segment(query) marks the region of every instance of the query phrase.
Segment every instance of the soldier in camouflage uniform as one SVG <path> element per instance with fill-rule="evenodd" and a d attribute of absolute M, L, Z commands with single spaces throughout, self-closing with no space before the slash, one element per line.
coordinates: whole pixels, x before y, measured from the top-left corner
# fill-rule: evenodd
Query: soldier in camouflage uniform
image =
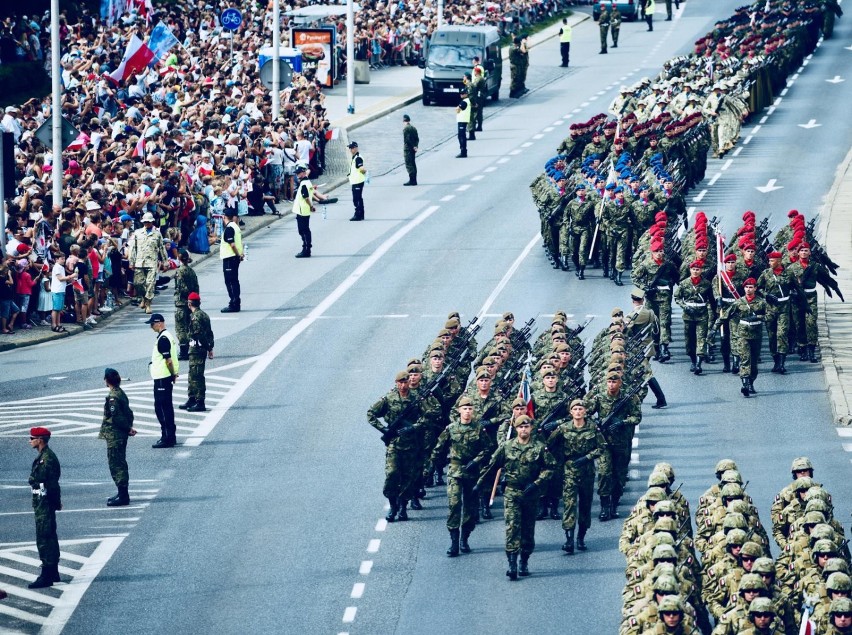
<path fill-rule="evenodd" d="M 631 208 L 624 199 L 624 188 L 620 185 L 614 188 L 614 198 L 603 205 L 602 224 L 607 226 L 607 242 L 608 248 L 610 276 L 617 286 L 623 286 L 622 275 L 627 266 L 628 258 L 628 249 L 630 249 L 630 232 L 635 229 Z"/>
<path fill-rule="evenodd" d="M 737 321 L 737 330 L 740 340 L 740 377 L 742 381 L 741 393 L 746 397 L 756 393 L 753 383 L 758 373 L 758 358 L 760 353 L 762 333 L 767 304 L 765 300 L 755 295 L 756 289 L 756 279 L 748 278 L 743 283 L 745 295 L 734 303 L 729 315 Z"/>
<path fill-rule="evenodd" d="M 602 5 L 598 23 L 599 23 L 600 39 L 601 50 L 598 52 L 601 54 L 607 54 L 608 35 L 610 26 L 610 17 L 607 5 Z"/>
<path fill-rule="evenodd" d="M 657 358 L 662 362 L 668 361 L 671 357 L 668 346 L 671 341 L 671 312 L 672 290 L 677 278 L 677 270 L 672 263 L 665 259 L 663 240 L 653 239 L 650 244 L 651 258 L 633 266 L 632 277 L 635 284 L 646 292 L 646 305 L 657 317 L 659 321 L 659 337 L 654 339 L 659 345 Z"/>
<path fill-rule="evenodd" d="M 118 491 L 117 495 L 107 499 L 107 506 L 125 506 L 129 504 L 129 496 L 128 492 L 129 476 L 126 454 L 127 441 L 129 436 L 135 436 L 136 431 L 132 426 L 134 418 L 133 412 L 130 408 L 128 398 L 120 386 L 121 378 L 119 374 L 115 369 L 107 368 L 104 374 L 104 380 L 109 389 L 104 406 L 104 417 L 98 437 L 107 441 L 107 456 L 110 473 Z"/>
<path fill-rule="evenodd" d="M 528 565 L 529 558 L 535 547 L 535 519 L 539 493 L 544 487 L 556 467 L 556 461 L 541 441 L 532 439 L 532 421 L 527 415 L 522 415 L 513 421 L 517 435 L 497 448 L 483 474 L 477 482 L 477 489 L 490 482 L 489 476 L 498 468 L 503 468 L 506 480 L 504 495 L 506 526 L 506 552 L 509 568 L 506 574 L 513 582 L 520 576 L 530 576 Z M 520 552 L 520 570 L 518 566 L 518 556 Z"/>
<path fill-rule="evenodd" d="M 802 478 L 814 479 L 814 466 L 808 457 L 798 457 L 793 459 L 791 466 L 791 473 L 793 481 L 784 487 L 776 496 L 771 507 L 770 513 L 773 526 L 772 533 L 776 541 L 783 549 L 789 538 L 789 526 L 778 522 L 782 520 L 781 516 L 785 507 L 797 498 L 795 490 L 795 482 Z"/>
<path fill-rule="evenodd" d="M 658 604 L 660 619 L 652 628 L 646 628 L 642 634 L 665 635 L 669 634 L 686 635 L 700 635 L 700 632 L 693 621 L 684 611 L 683 601 L 679 595 L 669 595 L 662 598 Z"/>
<path fill-rule="evenodd" d="M 473 70 L 473 75 L 470 84 L 470 99 L 472 107 L 471 116 L 468 125 L 469 139 L 475 140 L 474 132 L 482 132 L 483 116 L 483 112 L 487 97 L 487 83 L 482 74 L 482 66 L 476 66 Z"/>
<path fill-rule="evenodd" d="M 809 243 L 803 242 L 799 245 L 798 260 L 788 266 L 787 271 L 797 280 L 805 295 L 806 307 L 798 311 L 798 324 L 805 326 L 799 329 L 799 345 L 803 345 L 807 348 L 801 359 L 805 362 L 805 357 L 812 363 L 818 362 L 815 353 L 818 336 L 818 329 L 817 324 L 818 312 L 817 291 L 816 286 L 819 279 L 827 274 L 823 265 L 819 263 L 811 261 L 811 251 Z"/>
<path fill-rule="evenodd" d="M 709 326 L 713 319 L 711 283 L 702 276 L 702 262 L 694 261 L 689 266 L 690 276 L 680 281 L 674 298 L 676 302 L 683 310 L 682 314 L 686 352 L 691 361 L 690 371 L 697 375 L 703 374 L 702 365 L 707 353 L 707 335 Z"/>
<path fill-rule="evenodd" d="M 192 262 L 189 252 L 183 248 L 180 252 L 181 264 L 174 274 L 175 330 L 179 345 L 179 360 L 189 360 L 189 334 L 190 310 L 187 304 L 189 293 L 199 293 L 199 286 L 196 274 L 188 265 Z"/>
<path fill-rule="evenodd" d="M 748 620 L 752 625 L 740 631 L 740 635 L 783 635 L 787 632 L 783 622 L 777 614 L 776 608 L 772 600 L 769 598 L 760 597 L 753 600 L 749 605 Z"/>
<path fill-rule="evenodd" d="M 51 433 L 46 427 L 35 427 L 30 430 L 30 446 L 39 452 L 32 465 L 31 474 L 28 481 L 32 491 L 32 500 L 36 529 L 36 543 L 41 564 L 41 573 L 35 581 L 29 584 L 28 588 L 44 588 L 61 581 L 58 570 L 60 554 L 56 525 L 56 511 L 62 509 L 61 494 L 59 483 L 61 472 L 60 464 L 55 454 L 48 446 Z"/>
<path fill-rule="evenodd" d="M 419 136 L 416 128 L 411 124 L 411 120 L 409 114 L 403 114 L 403 120 L 404 124 L 403 131 L 403 150 L 406 169 L 409 176 L 409 181 L 403 184 L 406 186 L 417 186 L 417 176 L 416 155 L 419 144 Z"/>
<path fill-rule="evenodd" d="M 613 2 L 610 17 L 610 29 L 613 45 L 612 43 L 612 48 L 618 48 L 618 43 L 620 28 L 622 21 L 622 16 L 616 4 Z"/>
<path fill-rule="evenodd" d="M 852 601 L 848 598 L 840 598 L 831 601 L 829 615 L 830 616 L 828 629 L 824 631 L 825 635 L 848 635 L 852 630 Z"/>
<path fill-rule="evenodd" d="M 189 412 L 205 412 L 206 384 L 204 374 L 207 359 L 213 359 L 213 350 L 215 342 L 209 316 L 200 308 L 201 298 L 197 292 L 191 292 L 188 297 L 188 307 L 191 312 L 189 334 L 192 344 L 189 354 L 188 401 L 178 407 Z"/>
<path fill-rule="evenodd" d="M 547 441 L 547 448 L 564 463 L 563 496 L 564 509 L 562 523 L 566 538 L 562 549 L 570 555 L 574 553 L 574 530 L 579 514 L 579 529 L 577 537 L 577 548 L 582 551 L 586 550 L 584 539 L 591 522 L 591 509 L 595 476 L 595 463 L 597 459 L 601 477 L 599 491 L 601 498 L 611 494 L 611 464 L 610 453 L 605 441 L 594 425 L 587 421 L 585 403 L 580 399 L 574 399 L 569 406 L 571 421 L 565 421 L 552 433 Z"/>
<path fill-rule="evenodd" d="M 476 524 L 478 501 L 474 489 L 475 481 L 483 464 L 488 457 L 490 446 L 480 425 L 473 419 L 474 411 L 472 399 L 463 395 L 457 405 L 459 419 L 450 425 L 440 434 L 425 473 L 430 473 L 432 464 L 436 462 L 444 462 L 449 454 L 449 463 L 447 492 L 449 511 L 447 526 L 451 539 L 451 545 L 447 552 L 448 557 L 457 557 L 460 551 L 468 554 L 471 550 L 468 543 L 468 539 Z"/>
<path fill-rule="evenodd" d="M 786 373 L 785 361 L 788 350 L 788 337 L 792 304 L 791 300 L 792 294 L 796 292 L 799 283 L 782 267 L 782 253 L 773 250 L 769 255 L 769 267 L 761 273 L 757 280 L 757 287 L 767 301 L 766 320 L 765 325 L 768 338 L 770 352 L 773 357 L 774 365 L 771 372 L 782 374 Z"/>
<path fill-rule="evenodd" d="M 575 267 L 575 274 L 579 280 L 586 279 L 584 275 L 589 249 L 588 244 L 594 227 L 594 205 L 591 200 L 586 197 L 586 184 L 580 183 L 576 189 L 576 197 L 567 204 L 565 211 L 565 218 L 562 225 L 569 231 L 569 245 L 566 245 L 566 253 L 570 253 Z"/>
<path fill-rule="evenodd" d="M 130 240 L 130 249 L 128 257 L 130 271 L 134 271 L 134 284 L 136 296 L 140 301 L 140 308 L 144 309 L 149 315 L 152 311 L 151 304 L 154 297 L 158 268 L 168 260 L 161 233 L 154 228 L 154 217 L 150 212 L 146 212 L 142 219 L 144 226 L 133 233 Z"/>

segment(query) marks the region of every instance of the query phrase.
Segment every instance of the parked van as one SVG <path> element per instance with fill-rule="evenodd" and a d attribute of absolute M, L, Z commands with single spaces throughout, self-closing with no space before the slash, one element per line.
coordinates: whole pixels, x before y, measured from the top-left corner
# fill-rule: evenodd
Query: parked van
<path fill-rule="evenodd" d="M 478 55 L 486 72 L 487 94 L 494 102 L 498 99 L 502 76 L 502 58 L 497 27 L 490 26 L 454 26 L 444 25 L 434 32 L 429 41 L 425 59 L 419 66 L 425 70 L 422 80 L 423 94 L 422 98 L 424 106 L 445 99 L 456 101 L 463 84 L 463 77 L 466 72 L 472 72 L 474 57 Z"/>

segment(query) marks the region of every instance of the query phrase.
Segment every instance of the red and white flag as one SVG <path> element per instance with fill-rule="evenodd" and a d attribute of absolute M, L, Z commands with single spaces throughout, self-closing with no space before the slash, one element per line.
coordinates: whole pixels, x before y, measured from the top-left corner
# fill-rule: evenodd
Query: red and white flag
<path fill-rule="evenodd" d="M 325 135 L 326 141 L 334 140 L 339 138 L 339 128 L 336 128 L 325 131 Z"/>
<path fill-rule="evenodd" d="M 131 76 L 142 72 L 154 58 L 154 52 L 139 37 L 134 34 L 129 42 L 123 58 L 117 69 L 107 76 L 113 83 L 117 85 Z"/>
<path fill-rule="evenodd" d="M 145 158 L 145 141 L 144 136 L 140 137 L 133 150 L 132 157 L 138 157 L 136 156 L 142 157 L 143 161 Z"/>

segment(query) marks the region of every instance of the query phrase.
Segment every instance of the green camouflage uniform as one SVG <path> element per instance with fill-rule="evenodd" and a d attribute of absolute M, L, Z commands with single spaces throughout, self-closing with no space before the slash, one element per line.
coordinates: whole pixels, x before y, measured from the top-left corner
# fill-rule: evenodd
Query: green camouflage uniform
<path fill-rule="evenodd" d="M 486 99 L 487 84 L 484 78 L 475 74 L 469 85 L 471 108 L 471 114 L 467 129 L 469 133 L 482 129 L 483 117 L 483 111 Z"/>
<path fill-rule="evenodd" d="M 750 303 L 744 296 L 735 302 L 731 310 L 731 317 L 736 316 L 737 321 L 737 332 L 740 339 L 740 377 L 749 377 L 753 380 L 758 375 L 757 359 L 759 355 L 764 321 L 767 305 L 766 301 L 755 295 Z"/>
<path fill-rule="evenodd" d="M 153 228 L 148 232 L 144 227 L 135 231 L 131 237 L 128 261 L 134 268 L 134 284 L 137 298 L 143 299 L 149 302 L 153 300 L 159 262 L 167 262 L 168 258 L 160 232 Z"/>
<path fill-rule="evenodd" d="M 825 275 L 823 266 L 811 260 L 805 268 L 800 261 L 788 265 L 787 272 L 796 278 L 803 290 L 810 312 L 798 311 L 799 324 L 804 323 L 804 329 L 799 329 L 799 344 L 815 346 L 818 342 L 818 330 L 817 323 L 818 313 L 817 290 L 817 279 L 821 274 Z"/>
<path fill-rule="evenodd" d="M 58 565 L 60 554 L 56 523 L 56 511 L 61 508 L 61 490 L 59 484 L 61 473 L 60 464 L 55 453 L 46 445 L 33 462 L 29 483 L 33 490 L 32 499 L 36 529 L 36 543 L 40 559 L 44 568 L 48 568 Z M 44 493 L 41 492 L 42 485 Z"/>
<path fill-rule="evenodd" d="M 627 266 L 630 232 L 633 227 L 631 207 L 623 200 L 620 204 L 615 198 L 604 204 L 602 212 L 602 227 L 606 226 L 606 239 L 610 261 L 610 267 L 614 266 L 616 271 L 623 272 Z"/>
<path fill-rule="evenodd" d="M 600 14 L 599 21 L 601 52 L 607 53 L 608 35 L 610 24 L 610 16 L 608 11 L 605 6 Z"/>
<path fill-rule="evenodd" d="M 580 199 L 576 197 L 566 205 L 565 218 L 570 220 L 570 248 L 565 251 L 571 254 L 575 266 L 586 266 L 588 256 L 588 244 L 594 227 L 594 205 L 589 198 Z"/>
<path fill-rule="evenodd" d="M 711 301 L 711 282 L 701 277 L 697 285 L 688 277 L 680 281 L 674 298 L 676 303 L 683 309 L 682 316 L 684 324 L 685 350 L 694 364 L 696 357 L 703 360 L 707 352 L 706 344 L 709 325 L 713 319 L 713 315 Z"/>
<path fill-rule="evenodd" d="M 412 180 L 416 179 L 417 172 L 415 148 L 419 147 L 419 136 L 416 128 L 408 122 L 403 129 L 403 146 L 404 159 L 407 173 Z"/>
<path fill-rule="evenodd" d="M 190 315 L 189 333 L 192 343 L 189 354 L 188 397 L 202 403 L 206 395 L 206 384 L 204 374 L 208 352 L 213 350 L 215 342 L 209 317 L 202 309 L 198 308 Z"/>
<path fill-rule="evenodd" d="M 658 278 L 651 289 L 651 284 L 661 266 L 673 269 L 665 259 L 659 266 L 652 258 L 648 258 L 635 266 L 631 274 L 634 284 L 648 292 L 646 296 L 646 305 L 658 317 L 660 330 L 659 343 L 668 345 L 671 341 L 671 313 L 672 287 L 675 281 L 670 278 L 667 273 Z"/>
<path fill-rule="evenodd" d="M 613 48 L 617 48 L 620 29 L 622 18 L 621 14 L 617 7 L 614 5 L 610 17 L 610 28 L 613 44 Z"/>
<path fill-rule="evenodd" d="M 627 481 L 628 469 L 631 457 L 633 435 L 636 427 L 641 422 L 641 402 L 635 394 L 627 404 L 622 407 L 616 416 L 622 423 L 616 430 L 608 435 L 608 443 L 612 461 L 612 481 L 611 494 L 614 500 L 620 499 Z M 587 416 L 597 414 L 601 422 L 608 417 L 616 403 L 624 395 L 623 387 L 616 396 L 611 395 L 605 390 L 590 399 L 586 399 L 588 405 Z M 599 474 L 599 491 L 604 487 L 604 475 Z"/>
<path fill-rule="evenodd" d="M 179 345 L 184 346 L 189 345 L 189 338 L 190 310 L 187 303 L 189 294 L 193 292 L 199 293 L 199 286 L 196 274 L 185 262 L 176 270 L 174 278 L 175 330 Z"/>
<path fill-rule="evenodd" d="M 516 437 L 499 446 L 492 456 L 490 462 L 483 475 L 476 484 L 480 488 L 484 486 L 484 479 L 496 469 L 502 467 L 506 480 L 504 496 L 506 527 L 506 552 L 513 553 L 532 554 L 535 546 L 535 527 L 538 504 L 538 492 L 543 490 L 556 467 L 556 462 L 543 443 L 532 439 L 524 445 Z M 524 496 L 523 491 L 529 485 L 535 485 L 538 491 Z"/>
<path fill-rule="evenodd" d="M 418 436 L 413 426 L 417 412 L 410 420 L 402 424 L 402 428 L 408 428 L 391 441 L 387 446 L 383 495 L 395 504 L 404 491 L 417 476 Z M 414 398 L 411 393 L 404 399 L 396 389 L 392 389 L 369 409 L 367 415 L 369 423 L 383 434 L 389 425 L 393 423 Z M 380 422 L 379 418 L 383 418 L 385 423 Z"/>
<path fill-rule="evenodd" d="M 127 487 L 129 482 L 129 476 L 126 453 L 128 434 L 133 425 L 134 415 L 129 405 L 129 401 L 123 390 L 119 386 L 111 387 L 105 401 L 103 420 L 99 434 L 99 438 L 107 440 L 107 456 L 110 473 L 117 487 Z"/>
<path fill-rule="evenodd" d="M 788 271 L 775 272 L 768 267 L 760 275 L 757 281 L 758 290 L 765 296 L 774 296 L 774 302 L 767 302 L 766 317 L 766 330 L 769 340 L 769 348 L 772 355 L 777 353 L 786 354 L 789 349 L 788 335 L 790 323 L 791 307 L 791 291 L 797 284 Z"/>

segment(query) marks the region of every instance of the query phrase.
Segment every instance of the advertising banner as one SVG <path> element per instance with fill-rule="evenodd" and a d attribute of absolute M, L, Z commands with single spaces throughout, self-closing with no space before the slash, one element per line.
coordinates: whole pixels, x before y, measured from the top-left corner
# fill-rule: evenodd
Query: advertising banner
<path fill-rule="evenodd" d="M 292 33 L 293 47 L 301 50 L 302 70 L 304 74 L 311 75 L 311 70 L 317 79 L 323 86 L 332 87 L 336 76 L 335 39 L 336 34 L 334 28 L 293 28 Z"/>

